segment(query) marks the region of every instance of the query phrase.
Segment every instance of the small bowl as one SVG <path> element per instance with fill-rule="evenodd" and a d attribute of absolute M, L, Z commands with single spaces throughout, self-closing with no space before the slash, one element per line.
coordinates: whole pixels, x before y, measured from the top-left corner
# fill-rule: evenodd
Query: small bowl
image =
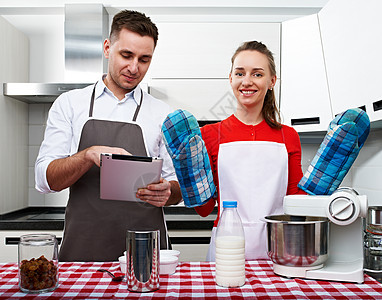
<path fill-rule="evenodd" d="M 166 256 L 175 256 L 179 258 L 180 252 L 181 251 L 175 250 L 160 250 L 160 255 L 161 257 Z"/>
<path fill-rule="evenodd" d="M 121 271 L 124 274 L 126 274 L 127 269 L 126 256 L 121 256 L 120 255 L 119 260 Z"/>
<path fill-rule="evenodd" d="M 163 275 L 170 275 L 175 273 L 176 268 L 178 264 L 178 257 L 170 255 L 164 255 L 160 257 L 160 274 Z"/>

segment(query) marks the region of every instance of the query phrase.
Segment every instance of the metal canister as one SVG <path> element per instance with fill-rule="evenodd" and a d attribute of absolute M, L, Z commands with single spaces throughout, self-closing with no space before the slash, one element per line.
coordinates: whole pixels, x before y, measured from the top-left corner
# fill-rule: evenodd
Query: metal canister
<path fill-rule="evenodd" d="M 126 273 L 127 279 L 127 289 L 134 292 L 150 292 L 159 289 L 160 284 L 159 279 L 159 267 L 160 239 L 160 234 L 159 230 L 149 231 L 131 231 L 127 230 L 127 245 L 126 249 L 127 269 Z"/>
<path fill-rule="evenodd" d="M 20 289 L 24 292 L 31 293 L 40 293 L 53 291 L 57 287 L 59 282 L 58 273 L 58 243 L 55 235 L 47 234 L 30 234 L 26 235 L 21 235 L 18 247 L 18 263 L 19 285 Z"/>
<path fill-rule="evenodd" d="M 382 206 L 372 206 L 368 208 L 368 213 L 365 226 L 364 239 L 364 270 L 370 275 L 378 279 L 382 279 Z"/>

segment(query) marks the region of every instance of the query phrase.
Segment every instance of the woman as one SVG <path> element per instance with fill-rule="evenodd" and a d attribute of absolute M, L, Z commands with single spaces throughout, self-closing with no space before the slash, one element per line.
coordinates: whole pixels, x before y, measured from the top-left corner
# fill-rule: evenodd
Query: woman
<path fill-rule="evenodd" d="M 202 206 L 194 208 L 200 216 L 206 216 L 211 213 L 217 200 L 219 210 L 218 217 L 215 221 L 210 244 L 207 260 L 215 261 L 215 235 L 223 200 L 237 200 L 239 213 L 244 227 L 246 243 L 246 260 L 263 259 L 268 259 L 266 248 L 266 230 L 265 223 L 260 220 L 267 215 L 282 213 L 282 205 L 284 196 L 290 194 L 305 193 L 296 186 L 302 177 L 301 162 L 301 147 L 298 134 L 293 128 L 280 124 L 280 118 L 273 89 L 276 82 L 276 71 L 273 55 L 264 44 L 254 41 L 244 43 L 238 48 L 231 59 L 232 65 L 229 78 L 233 93 L 237 101 L 237 108 L 234 114 L 219 123 L 204 126 L 201 131 L 210 159 L 214 176 L 214 181 L 218 189 L 218 199 L 212 199 Z"/>

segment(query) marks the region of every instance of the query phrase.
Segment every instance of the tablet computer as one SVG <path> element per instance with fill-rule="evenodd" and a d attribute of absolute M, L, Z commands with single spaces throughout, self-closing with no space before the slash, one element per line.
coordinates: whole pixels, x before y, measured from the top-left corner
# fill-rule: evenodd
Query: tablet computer
<path fill-rule="evenodd" d="M 152 183 L 156 183 L 160 181 L 161 173 L 163 162 L 164 161 L 160 158 L 126 155 L 102 153 L 100 160 L 100 198 L 107 200 L 138 201 L 142 201 L 135 196 L 138 189 L 143 188 Z"/>

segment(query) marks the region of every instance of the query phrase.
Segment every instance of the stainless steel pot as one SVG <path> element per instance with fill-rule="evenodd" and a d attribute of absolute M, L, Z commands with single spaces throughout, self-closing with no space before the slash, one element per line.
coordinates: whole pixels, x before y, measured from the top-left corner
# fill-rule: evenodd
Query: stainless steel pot
<path fill-rule="evenodd" d="M 277 215 L 264 217 L 267 224 L 267 237 L 268 255 L 273 262 L 280 265 L 302 267 L 310 267 L 323 264 L 328 258 L 329 228 L 329 222 L 328 218 L 303 216 Z"/>

